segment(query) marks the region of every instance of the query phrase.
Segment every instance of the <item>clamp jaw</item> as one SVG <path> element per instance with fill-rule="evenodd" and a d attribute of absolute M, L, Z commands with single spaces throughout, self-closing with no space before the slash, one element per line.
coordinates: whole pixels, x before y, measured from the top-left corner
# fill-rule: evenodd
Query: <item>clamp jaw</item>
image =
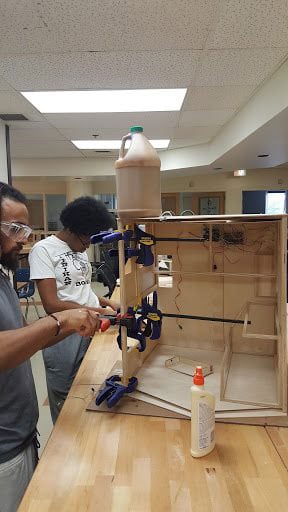
<path fill-rule="evenodd" d="M 151 340 L 158 340 L 161 334 L 162 320 L 162 314 L 158 307 L 158 298 L 157 293 L 155 290 L 153 293 L 152 306 L 149 302 L 149 298 L 145 297 L 142 301 L 141 310 L 140 310 L 142 322 L 147 321 L 145 332 L 146 337 L 150 337 Z"/>
<path fill-rule="evenodd" d="M 125 257 L 128 258 L 137 257 L 136 263 L 141 264 L 144 266 L 151 266 L 154 262 L 154 256 L 151 250 L 151 246 L 155 245 L 156 241 L 154 236 L 141 230 L 136 224 L 134 230 L 129 227 L 121 231 L 117 231 L 111 232 L 107 231 L 97 234 L 91 236 L 91 243 L 94 244 L 100 243 L 107 244 L 122 240 L 128 245 L 132 241 L 136 242 L 137 248 L 129 247 L 125 247 Z M 109 252 L 109 256 L 116 256 L 119 252 L 112 248 Z"/>
<path fill-rule="evenodd" d="M 130 393 L 136 389 L 138 382 L 137 377 L 131 377 L 129 380 L 128 386 L 124 386 L 121 382 L 121 377 L 118 375 L 114 375 L 108 378 L 107 378 L 103 387 L 99 392 L 96 398 L 96 405 L 98 406 L 106 400 L 108 408 L 110 408 L 117 404 L 117 403 L 125 393 Z"/>

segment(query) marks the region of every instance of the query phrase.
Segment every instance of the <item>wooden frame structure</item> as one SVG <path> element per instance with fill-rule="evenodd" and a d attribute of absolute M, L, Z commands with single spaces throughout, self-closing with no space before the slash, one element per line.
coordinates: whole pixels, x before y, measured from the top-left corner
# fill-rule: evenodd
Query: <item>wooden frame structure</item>
<path fill-rule="evenodd" d="M 138 375 L 138 398 L 189 415 L 191 376 L 176 372 L 164 363 L 169 357 L 180 356 L 185 362 L 188 358 L 213 366 L 213 374 L 206 376 L 205 385 L 216 394 L 216 419 L 223 421 L 287 425 L 287 346 L 286 323 L 286 276 L 287 220 L 283 215 L 227 215 L 135 219 L 125 220 L 125 225 L 137 225 L 156 238 L 156 244 L 151 247 L 154 257 L 154 264 L 150 266 L 138 265 L 134 256 L 125 265 L 124 240 L 119 242 L 119 263 L 121 287 L 121 313 L 126 313 L 128 307 L 140 304 L 142 299 L 157 289 L 159 309 L 163 312 L 186 315 L 196 315 L 213 318 L 239 320 L 243 323 L 172 318 L 163 318 L 161 336 L 158 341 L 147 340 L 146 350 L 141 353 L 127 336 L 126 328 L 122 326 L 122 358 L 123 382 L 125 386 L 132 375 Z M 169 259 L 169 266 L 163 270 L 158 262 Z M 120 219 L 119 230 L 126 229 Z M 138 244 L 134 241 L 129 243 L 133 247 Z"/>

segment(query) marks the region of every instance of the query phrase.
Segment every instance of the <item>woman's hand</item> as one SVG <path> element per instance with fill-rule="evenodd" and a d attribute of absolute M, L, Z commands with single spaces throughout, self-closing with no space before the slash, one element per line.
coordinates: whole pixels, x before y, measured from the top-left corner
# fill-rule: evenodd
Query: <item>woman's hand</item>
<path fill-rule="evenodd" d="M 108 315 L 109 316 L 115 316 L 117 313 L 117 311 L 116 311 L 110 307 L 106 307 L 104 308 L 100 307 L 96 308 L 89 307 L 89 310 L 97 313 L 102 316 Z"/>
<path fill-rule="evenodd" d="M 108 307 L 112 308 L 113 310 L 117 312 L 117 310 L 120 310 L 120 303 L 116 301 L 112 300 L 109 300 Z"/>

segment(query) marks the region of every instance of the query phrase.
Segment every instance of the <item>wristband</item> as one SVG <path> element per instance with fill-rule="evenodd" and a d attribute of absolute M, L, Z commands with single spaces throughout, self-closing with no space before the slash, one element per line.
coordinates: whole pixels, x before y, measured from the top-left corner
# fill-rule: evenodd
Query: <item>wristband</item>
<path fill-rule="evenodd" d="M 53 318 L 57 323 L 57 330 L 55 334 L 55 337 L 59 335 L 61 328 L 61 324 L 59 320 L 54 314 L 50 314 L 49 316 Z"/>

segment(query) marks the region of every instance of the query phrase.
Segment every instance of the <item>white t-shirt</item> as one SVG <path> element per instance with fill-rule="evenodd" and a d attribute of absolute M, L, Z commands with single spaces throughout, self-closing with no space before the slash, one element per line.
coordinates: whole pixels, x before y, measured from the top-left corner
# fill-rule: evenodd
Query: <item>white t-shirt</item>
<path fill-rule="evenodd" d="M 30 272 L 30 279 L 35 280 L 49 278 L 54 278 L 56 282 L 58 298 L 63 301 L 72 301 L 84 306 L 99 307 L 99 302 L 98 298 L 91 289 L 91 281 L 92 269 L 86 252 L 75 252 L 71 250 L 67 243 L 52 235 L 34 244 L 29 256 Z"/>

